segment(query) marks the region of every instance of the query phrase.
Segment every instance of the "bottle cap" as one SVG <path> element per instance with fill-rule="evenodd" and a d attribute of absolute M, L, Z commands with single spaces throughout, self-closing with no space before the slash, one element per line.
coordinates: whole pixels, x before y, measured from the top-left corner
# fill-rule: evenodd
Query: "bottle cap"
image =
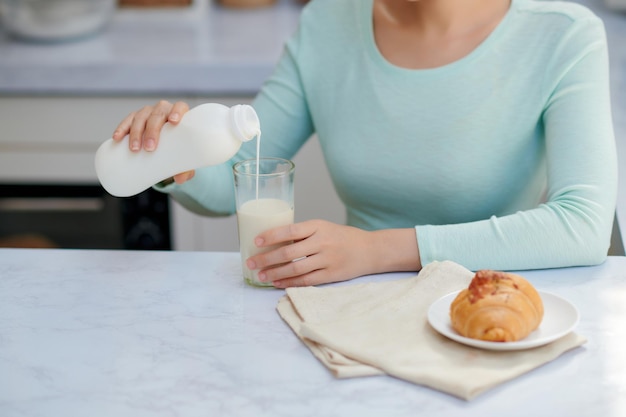
<path fill-rule="evenodd" d="M 230 108 L 230 114 L 232 129 L 235 136 L 243 142 L 247 142 L 260 134 L 260 121 L 253 107 L 249 105 L 236 105 Z"/>

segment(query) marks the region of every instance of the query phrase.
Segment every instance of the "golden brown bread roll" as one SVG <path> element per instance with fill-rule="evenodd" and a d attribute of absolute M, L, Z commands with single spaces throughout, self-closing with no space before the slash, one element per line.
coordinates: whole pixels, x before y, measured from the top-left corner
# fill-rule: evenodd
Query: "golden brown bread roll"
<path fill-rule="evenodd" d="M 539 326 L 543 317 L 544 310 L 542 301 L 536 289 L 524 278 L 515 274 L 489 270 L 479 270 L 475 275 L 468 288 L 461 291 L 451 304 L 450 315 L 452 326 L 460 335 L 470 338 L 488 341 L 499 342 L 517 341 L 523 339 Z"/>

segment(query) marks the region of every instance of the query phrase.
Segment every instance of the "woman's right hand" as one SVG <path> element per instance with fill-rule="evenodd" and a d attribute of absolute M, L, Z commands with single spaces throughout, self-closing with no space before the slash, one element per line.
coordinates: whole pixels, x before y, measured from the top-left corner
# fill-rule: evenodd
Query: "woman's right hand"
<path fill-rule="evenodd" d="M 189 109 L 188 104 L 179 101 L 173 104 L 165 100 L 162 100 L 152 106 L 146 106 L 139 110 L 132 112 L 122 120 L 115 130 L 112 136 L 113 140 L 117 142 L 122 141 L 128 134 L 129 138 L 129 147 L 131 151 L 136 152 L 143 150 L 150 152 L 157 148 L 159 141 L 160 132 L 165 123 L 168 122 L 174 125 L 178 124 L 184 115 Z M 188 171 L 174 175 L 174 180 L 178 183 L 185 182 L 193 177 L 195 171 Z"/>

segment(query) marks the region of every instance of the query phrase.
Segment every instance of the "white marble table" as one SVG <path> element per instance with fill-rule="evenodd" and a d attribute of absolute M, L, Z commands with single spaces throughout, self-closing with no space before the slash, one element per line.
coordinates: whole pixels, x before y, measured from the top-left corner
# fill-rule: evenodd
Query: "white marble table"
<path fill-rule="evenodd" d="M 238 253 L 96 251 L 0 249 L 0 416 L 113 416 L 117 417 L 166 416 L 415 416 L 583 416 L 626 417 L 626 258 L 612 257 L 602 266 L 523 272 L 538 288 L 560 294 L 577 305 L 582 317 L 577 331 L 590 339 L 585 345 L 544 366 L 492 390 L 470 402 L 386 376 L 344 380 L 335 379 L 296 338 L 274 310 L 282 290 L 251 288 L 242 283 Z M 363 277 L 357 281 L 391 280 L 411 275 L 404 273 Z"/>

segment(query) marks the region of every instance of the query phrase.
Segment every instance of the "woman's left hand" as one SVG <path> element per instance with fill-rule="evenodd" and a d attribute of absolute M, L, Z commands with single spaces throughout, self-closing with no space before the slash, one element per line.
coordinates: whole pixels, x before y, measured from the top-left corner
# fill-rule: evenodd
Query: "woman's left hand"
<path fill-rule="evenodd" d="M 255 244 L 259 247 L 266 247 L 279 244 L 289 243 L 271 251 L 250 257 L 247 261 L 248 268 L 259 271 L 259 279 L 264 282 L 272 282 L 275 287 L 280 288 L 315 285 L 346 280 L 368 274 L 393 270 L 419 270 L 419 259 L 414 229 L 399 229 L 371 232 L 322 220 L 311 220 L 269 230 L 256 237 Z M 408 264 L 406 258 L 402 265 L 388 265 L 389 257 L 385 258 L 389 245 L 389 239 L 400 238 L 401 235 L 406 242 L 395 241 L 391 248 L 404 245 L 402 252 L 409 256 Z"/>

